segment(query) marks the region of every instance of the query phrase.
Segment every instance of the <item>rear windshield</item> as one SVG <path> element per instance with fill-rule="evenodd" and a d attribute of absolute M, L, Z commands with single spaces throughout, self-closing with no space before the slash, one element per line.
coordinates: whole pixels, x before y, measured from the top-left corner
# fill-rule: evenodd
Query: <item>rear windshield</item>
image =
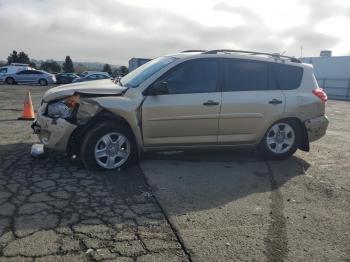
<path fill-rule="evenodd" d="M 301 67 L 283 64 L 272 63 L 272 67 L 273 73 L 280 89 L 284 90 L 288 90 L 297 89 L 300 85 L 302 79 L 303 73 L 303 68 Z"/>

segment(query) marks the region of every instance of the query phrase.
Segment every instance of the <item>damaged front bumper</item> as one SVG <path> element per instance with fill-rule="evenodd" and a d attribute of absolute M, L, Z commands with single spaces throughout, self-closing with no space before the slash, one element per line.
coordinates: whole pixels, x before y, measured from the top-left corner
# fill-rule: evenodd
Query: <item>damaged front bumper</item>
<path fill-rule="evenodd" d="M 319 139 L 325 135 L 329 122 L 328 118 L 326 116 L 323 116 L 315 118 L 305 121 L 305 126 L 308 134 L 309 142 L 311 142 Z"/>
<path fill-rule="evenodd" d="M 36 133 L 39 139 L 46 147 L 51 148 L 57 150 L 65 151 L 70 137 L 72 133 L 76 128 L 77 126 L 65 120 L 60 118 L 54 119 L 43 115 L 47 104 L 43 104 L 39 109 L 38 114 L 36 119 L 31 126 L 35 135 Z"/>

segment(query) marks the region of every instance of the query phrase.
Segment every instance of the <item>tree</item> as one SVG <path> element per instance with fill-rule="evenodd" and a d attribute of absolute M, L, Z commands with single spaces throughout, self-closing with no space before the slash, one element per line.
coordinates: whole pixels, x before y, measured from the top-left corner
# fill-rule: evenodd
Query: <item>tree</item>
<path fill-rule="evenodd" d="M 71 56 L 66 56 L 65 61 L 63 64 L 63 71 L 66 73 L 74 73 L 74 68 L 73 63 L 70 57 Z"/>
<path fill-rule="evenodd" d="M 109 73 L 111 76 L 112 72 L 112 69 L 110 65 L 109 64 L 105 64 L 102 71 L 105 72 Z"/>
<path fill-rule="evenodd" d="M 30 64 L 31 61 L 30 60 L 28 55 L 22 51 L 20 53 L 19 51 L 18 58 L 18 63 L 21 63 Z"/>
<path fill-rule="evenodd" d="M 18 61 L 18 54 L 16 50 L 12 50 L 14 51 L 9 55 L 7 59 L 8 63 L 8 64 L 15 63 Z"/>
<path fill-rule="evenodd" d="M 82 64 L 80 63 L 76 66 L 75 67 L 75 72 L 79 74 L 83 72 L 88 70 L 88 68 Z"/>
<path fill-rule="evenodd" d="M 8 64 L 15 63 L 21 63 L 30 64 L 31 62 L 28 55 L 22 51 L 19 52 L 19 54 L 16 50 L 12 50 L 14 51 L 9 55 L 7 59 L 8 63 Z"/>
<path fill-rule="evenodd" d="M 41 70 L 44 70 L 51 73 L 57 73 L 61 71 L 61 67 L 56 61 L 52 60 L 48 60 L 44 62 L 43 62 L 40 67 Z"/>
<path fill-rule="evenodd" d="M 122 66 L 118 69 L 120 69 L 120 73 L 123 77 L 124 76 L 129 73 L 129 71 L 127 67 L 126 66 Z"/>

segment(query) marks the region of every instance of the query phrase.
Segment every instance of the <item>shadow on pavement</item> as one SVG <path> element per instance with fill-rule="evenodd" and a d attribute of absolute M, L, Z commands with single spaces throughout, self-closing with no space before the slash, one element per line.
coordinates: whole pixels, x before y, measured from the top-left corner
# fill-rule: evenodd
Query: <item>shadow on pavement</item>
<path fill-rule="evenodd" d="M 141 163 L 141 167 L 150 185 L 155 191 L 156 196 L 174 225 L 186 242 L 190 249 L 193 249 L 198 261 L 210 257 L 213 262 L 219 253 L 220 261 L 229 261 L 234 256 L 237 261 L 246 260 L 248 249 L 250 260 L 261 261 L 263 256 L 268 261 L 284 261 L 288 255 L 287 219 L 284 215 L 285 200 L 280 190 L 283 185 L 297 176 L 305 174 L 310 165 L 305 161 L 295 156 L 283 161 L 265 161 L 254 150 L 236 150 L 196 151 L 174 154 L 169 153 L 153 154 L 146 155 Z M 235 243 L 228 248 L 222 244 L 228 242 Z"/>
<path fill-rule="evenodd" d="M 174 153 L 167 153 L 147 154 L 141 163 L 141 167 L 153 189 L 161 195 L 163 201 L 167 206 L 167 210 L 172 214 L 182 214 L 219 207 L 235 200 L 240 199 L 252 194 L 257 194 L 261 192 L 269 192 L 277 189 L 289 180 L 296 176 L 303 175 L 310 165 L 309 163 L 295 156 L 283 161 L 264 161 L 259 154 L 252 150 L 241 149 L 239 150 L 193 151 Z"/>

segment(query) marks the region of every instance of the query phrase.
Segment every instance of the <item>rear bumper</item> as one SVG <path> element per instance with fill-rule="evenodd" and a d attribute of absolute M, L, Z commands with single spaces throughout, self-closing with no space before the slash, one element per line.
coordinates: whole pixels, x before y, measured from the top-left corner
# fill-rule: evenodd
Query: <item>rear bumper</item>
<path fill-rule="evenodd" d="M 323 116 L 315 118 L 305 121 L 305 126 L 308 134 L 309 142 L 315 141 L 319 139 L 325 135 L 329 122 L 328 118 L 326 116 Z"/>

